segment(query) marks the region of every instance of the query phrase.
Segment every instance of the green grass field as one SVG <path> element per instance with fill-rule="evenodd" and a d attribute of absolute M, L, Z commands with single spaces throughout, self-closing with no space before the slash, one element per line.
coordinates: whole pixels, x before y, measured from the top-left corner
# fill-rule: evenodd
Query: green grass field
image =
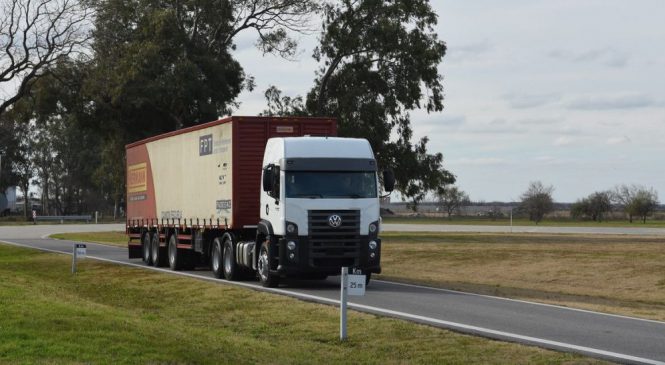
<path fill-rule="evenodd" d="M 437 217 L 415 217 L 387 216 L 382 218 L 383 223 L 406 224 L 435 224 L 468 225 L 479 225 L 510 226 L 510 218 L 498 218 L 494 220 L 484 217 L 475 218 L 465 217 L 452 217 L 452 219 Z M 636 220 L 632 223 L 626 220 L 613 220 L 600 222 L 588 221 L 580 221 L 561 218 L 563 219 L 547 219 L 539 223 L 538 226 L 561 226 L 584 227 L 622 227 L 645 228 L 665 228 L 665 220 L 647 220 L 646 224 Z M 512 220 L 514 226 L 537 226 L 535 223 L 525 218 L 516 218 Z"/>
<path fill-rule="evenodd" d="M 4 245 L 0 246 L 0 363 L 19 364 L 105 363 L 120 364 L 256 364 L 409 364 L 413 363 L 482 364 L 585 364 L 599 361 L 574 355 L 468 336 L 417 324 L 353 312 L 349 312 L 349 340 L 342 343 L 338 340 L 338 312 L 336 308 L 236 287 L 89 260 L 80 262 L 78 275 L 70 274 L 70 257 Z"/>

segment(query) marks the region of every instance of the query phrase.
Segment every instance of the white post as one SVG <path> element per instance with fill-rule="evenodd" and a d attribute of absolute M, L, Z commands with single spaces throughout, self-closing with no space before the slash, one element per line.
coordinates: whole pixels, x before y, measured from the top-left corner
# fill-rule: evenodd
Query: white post
<path fill-rule="evenodd" d="M 77 248 L 75 243 L 73 246 L 72 265 L 72 273 L 75 274 L 77 270 Z"/>
<path fill-rule="evenodd" d="M 98 211 L 95 211 L 95 224 L 98 224 Z"/>
<path fill-rule="evenodd" d="M 340 340 L 345 340 L 347 337 L 347 298 L 348 276 L 348 267 L 342 267 L 341 272 L 340 310 Z"/>

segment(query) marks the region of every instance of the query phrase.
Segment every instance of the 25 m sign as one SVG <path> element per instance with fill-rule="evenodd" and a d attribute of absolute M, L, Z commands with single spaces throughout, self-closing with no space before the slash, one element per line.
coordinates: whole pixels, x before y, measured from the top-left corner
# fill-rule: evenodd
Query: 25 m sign
<path fill-rule="evenodd" d="M 213 136 L 214 135 L 210 134 L 209 135 L 205 135 L 200 137 L 199 140 L 199 154 L 200 156 L 211 155 L 213 152 Z"/>

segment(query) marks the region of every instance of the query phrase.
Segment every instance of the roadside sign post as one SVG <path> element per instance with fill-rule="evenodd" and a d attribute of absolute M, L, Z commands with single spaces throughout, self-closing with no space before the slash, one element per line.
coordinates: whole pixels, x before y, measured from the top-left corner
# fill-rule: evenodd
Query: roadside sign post
<path fill-rule="evenodd" d="M 358 296 L 364 296 L 365 292 L 366 276 L 359 274 L 355 274 L 356 270 L 354 270 L 354 275 L 349 275 L 348 271 L 348 267 L 342 267 L 341 272 L 340 305 L 340 340 L 345 340 L 347 337 L 347 295 Z"/>
<path fill-rule="evenodd" d="M 86 257 L 86 248 L 87 248 L 86 244 L 75 243 L 73 247 L 72 264 L 72 272 L 74 275 L 77 271 L 77 261 L 80 257 L 80 259 L 85 259 Z"/>
<path fill-rule="evenodd" d="M 342 267 L 341 275 L 340 308 L 340 340 L 345 340 L 347 337 L 347 296 L 348 274 L 348 267 Z"/>

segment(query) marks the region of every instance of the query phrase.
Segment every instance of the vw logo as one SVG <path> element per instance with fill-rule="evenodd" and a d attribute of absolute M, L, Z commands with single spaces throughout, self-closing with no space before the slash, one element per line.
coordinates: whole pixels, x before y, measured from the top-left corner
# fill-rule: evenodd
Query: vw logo
<path fill-rule="evenodd" d="M 340 227 L 342 223 L 342 219 L 339 215 L 335 214 L 332 215 L 328 217 L 328 225 L 334 228 Z"/>

